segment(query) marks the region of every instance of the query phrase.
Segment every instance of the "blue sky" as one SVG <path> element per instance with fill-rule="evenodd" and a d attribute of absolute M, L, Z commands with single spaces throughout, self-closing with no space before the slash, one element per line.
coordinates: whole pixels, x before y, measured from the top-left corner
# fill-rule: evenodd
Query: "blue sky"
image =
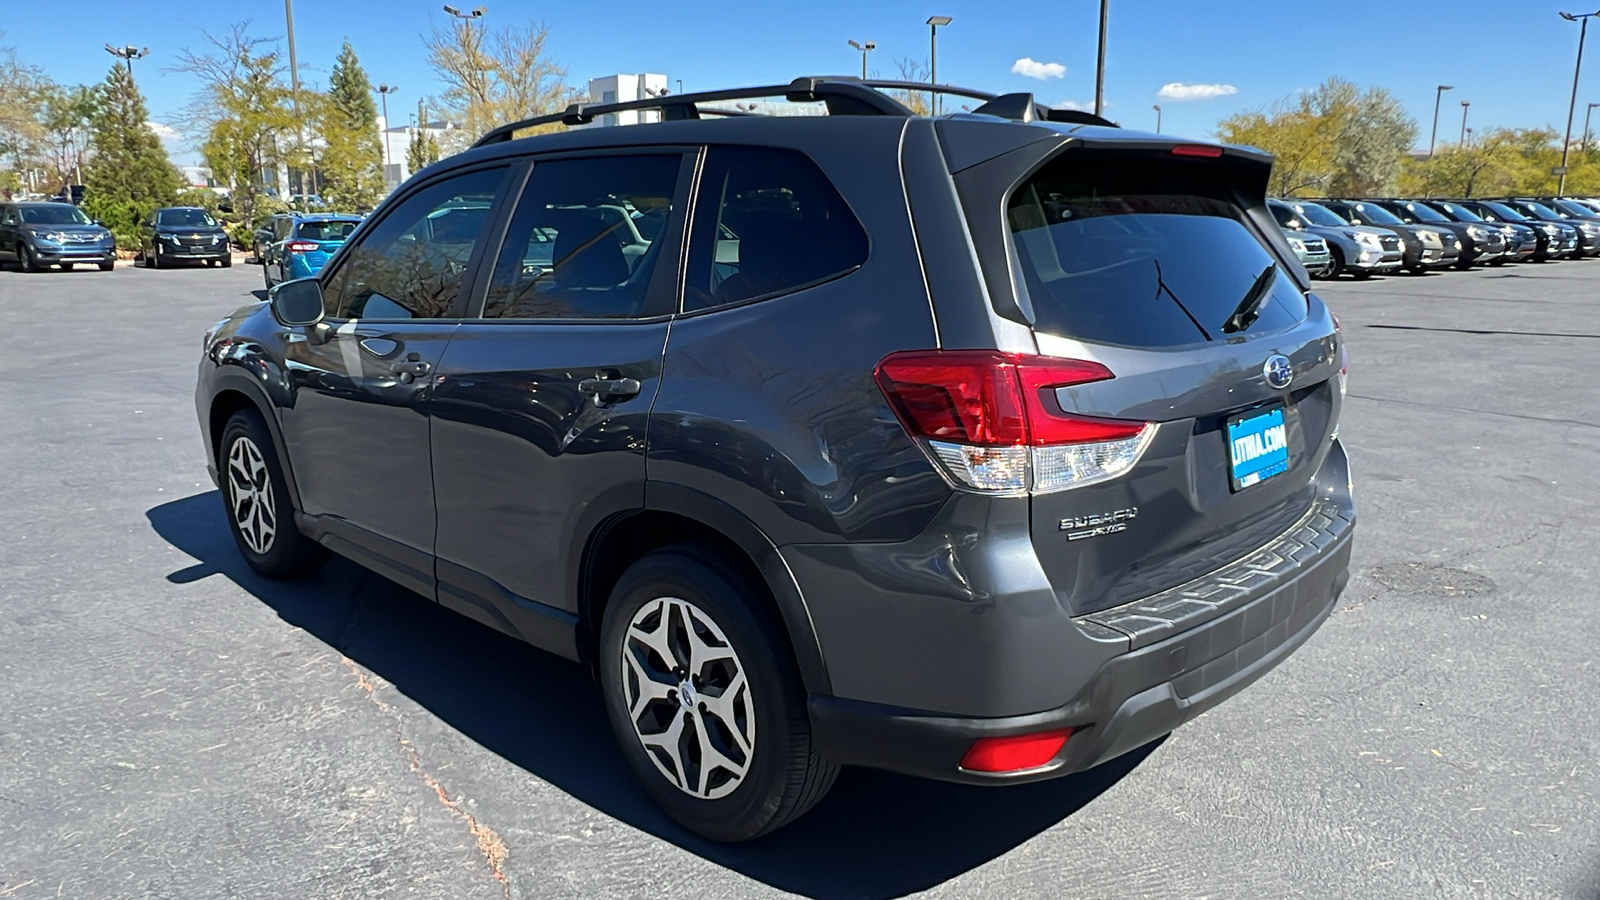
<path fill-rule="evenodd" d="M 1163 130 L 1205 138 L 1228 113 L 1259 108 L 1334 75 L 1392 90 L 1420 122 L 1426 144 L 1436 84 L 1451 84 L 1440 118 L 1440 141 L 1459 137 L 1462 99 L 1471 101 L 1469 126 L 1564 127 L 1579 27 L 1558 17 L 1557 10 L 1586 11 L 1600 0 L 1331 0 L 1321 3 L 1242 0 L 1112 0 L 1107 86 L 1108 115 L 1131 127 L 1154 128 L 1156 102 L 1164 108 Z M 929 14 L 950 15 L 954 21 L 939 32 L 939 80 L 996 91 L 1032 90 L 1041 101 L 1089 103 L 1093 99 L 1098 0 L 949 0 L 771 3 L 722 0 L 533 3 L 487 0 L 489 24 L 540 18 L 552 28 L 549 51 L 576 84 L 613 72 L 663 72 L 693 89 L 787 80 L 799 74 L 859 73 L 860 57 L 845 40 L 876 40 L 871 66 L 882 77 L 893 77 L 897 57 L 927 58 Z M 149 99 L 154 122 L 170 121 L 197 87 L 187 76 L 167 71 L 183 48 L 203 48 L 203 30 L 218 32 L 248 16 L 257 35 L 281 37 L 285 31 L 282 6 L 273 0 L 255 3 L 140 3 L 134 16 L 127 0 L 77 0 L 69 6 L 7 2 L 0 41 L 65 84 L 99 81 L 112 63 L 104 44 L 149 46 L 150 56 L 135 63 L 135 76 Z M 344 38 L 350 38 L 374 82 L 398 83 L 390 114 L 440 90 L 428 70 L 419 34 L 445 20 L 440 0 L 299 0 L 295 9 L 297 48 L 304 81 L 321 84 Z M 1574 129 L 1581 129 L 1585 103 L 1600 102 L 1600 38 L 1592 39 Z M 1164 84 L 1231 86 L 1235 92 L 1186 101 L 1159 97 Z M 1061 77 L 1031 78 L 1011 71 L 1019 59 L 1033 60 L 1042 75 L 1065 68 Z"/>

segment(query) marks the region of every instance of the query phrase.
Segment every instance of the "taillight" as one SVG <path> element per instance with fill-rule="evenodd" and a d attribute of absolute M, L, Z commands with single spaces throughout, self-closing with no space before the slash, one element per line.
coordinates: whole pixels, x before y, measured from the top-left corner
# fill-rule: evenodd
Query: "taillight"
<path fill-rule="evenodd" d="M 1141 456 L 1155 430 L 1150 423 L 1088 417 L 1064 411 L 1057 400 L 1056 389 L 1111 379 L 1114 374 L 1096 362 L 981 351 L 912 351 L 892 354 L 880 362 L 875 373 L 878 383 L 907 431 L 920 441 L 956 484 L 979 491 L 1010 495 L 1051 492 L 1108 480 L 1127 472 Z"/>
<path fill-rule="evenodd" d="M 286 252 L 313 252 L 321 249 L 318 243 L 306 241 L 292 241 L 285 244 L 285 248 Z"/>

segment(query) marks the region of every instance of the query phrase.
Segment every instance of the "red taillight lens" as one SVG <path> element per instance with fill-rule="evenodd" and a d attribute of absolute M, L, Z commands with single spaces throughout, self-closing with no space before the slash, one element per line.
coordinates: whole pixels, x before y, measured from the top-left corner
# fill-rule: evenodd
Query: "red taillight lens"
<path fill-rule="evenodd" d="M 1222 148 L 1217 146 L 1199 145 L 1179 145 L 1172 148 L 1173 155 L 1206 158 L 1220 158 L 1223 154 Z"/>
<path fill-rule="evenodd" d="M 1057 401 L 1054 389 L 1112 379 L 1114 375 L 1100 363 L 985 351 L 915 351 L 892 354 L 879 364 L 876 374 L 879 384 L 910 432 L 918 437 L 989 446 L 1044 445 L 1114 440 L 1137 436 L 1145 423 L 1091 418 L 1065 412 Z"/>
<path fill-rule="evenodd" d="M 318 243 L 306 241 L 291 241 L 285 245 L 286 252 L 312 252 L 321 249 Z"/>
<path fill-rule="evenodd" d="M 1053 760 L 1072 733 L 1073 729 L 1061 729 L 1031 734 L 981 739 L 975 742 L 963 757 L 960 767 L 969 771 L 995 773 L 1022 771 L 1041 767 Z"/>

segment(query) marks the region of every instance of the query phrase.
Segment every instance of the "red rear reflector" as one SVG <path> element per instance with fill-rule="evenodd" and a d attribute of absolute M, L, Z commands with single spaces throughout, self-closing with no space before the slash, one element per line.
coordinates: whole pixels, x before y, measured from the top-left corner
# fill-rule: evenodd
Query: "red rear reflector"
<path fill-rule="evenodd" d="M 1179 145 L 1172 148 L 1172 154 L 1182 156 L 1212 158 L 1220 158 L 1223 154 L 1222 147 L 1203 145 Z"/>
<path fill-rule="evenodd" d="M 313 252 L 321 249 L 320 245 L 314 242 L 298 241 L 294 241 L 286 244 L 284 249 L 288 252 Z"/>
<path fill-rule="evenodd" d="M 984 738 L 975 742 L 962 759 L 960 767 L 969 771 L 996 773 L 1020 771 L 1037 768 L 1048 764 L 1061 749 L 1074 730 L 1069 728 L 1016 736 Z"/>
<path fill-rule="evenodd" d="M 1057 401 L 1054 389 L 1112 379 L 1115 375 L 1100 363 L 989 351 L 909 351 L 890 355 L 880 362 L 876 372 L 878 382 L 908 431 L 917 437 L 987 446 L 1036 446 L 1116 440 L 1138 436 L 1145 423 L 1087 417 L 1065 412 Z"/>

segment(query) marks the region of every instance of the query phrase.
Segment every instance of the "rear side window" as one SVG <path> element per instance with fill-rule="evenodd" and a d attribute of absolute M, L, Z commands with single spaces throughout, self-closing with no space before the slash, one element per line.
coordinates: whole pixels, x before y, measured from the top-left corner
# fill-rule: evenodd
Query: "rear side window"
<path fill-rule="evenodd" d="M 765 148 L 714 146 L 709 148 L 698 197 L 684 301 L 685 312 L 720 306 L 797 290 L 848 273 L 864 263 L 868 253 L 868 236 L 839 193 L 815 163 L 799 151 Z"/>
<path fill-rule="evenodd" d="M 1219 179 L 1206 173 L 1205 163 L 1075 158 L 1069 154 L 1055 160 L 1015 190 L 1008 206 L 1008 221 L 1039 331 L 1077 339 L 1135 347 L 1180 346 L 1222 338 L 1222 328 L 1263 271 L 1277 261 L 1244 223 L 1244 214 Z M 1258 333 L 1285 329 L 1305 318 L 1307 301 L 1281 268 L 1251 330 Z M 1285 210 L 1272 209 L 1282 222 Z"/>

